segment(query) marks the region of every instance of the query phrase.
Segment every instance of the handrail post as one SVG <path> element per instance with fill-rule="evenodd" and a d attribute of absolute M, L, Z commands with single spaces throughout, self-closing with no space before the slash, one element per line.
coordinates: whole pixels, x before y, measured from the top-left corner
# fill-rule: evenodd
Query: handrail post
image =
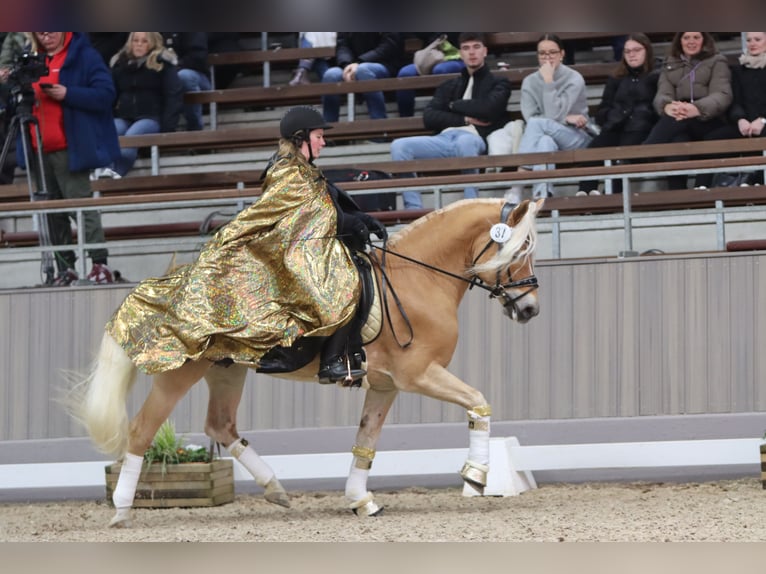
<path fill-rule="evenodd" d="M 213 101 L 209 105 L 210 126 L 211 130 L 217 130 L 217 102 Z M 215 77 L 215 66 L 210 64 L 210 74 L 211 90 L 216 90 Z"/>
<path fill-rule="evenodd" d="M 624 232 L 624 250 L 617 255 L 620 257 L 633 257 L 639 254 L 633 250 L 632 235 L 632 221 L 630 195 L 631 193 L 629 177 L 623 177 L 623 184 L 622 194 L 623 204 Z"/>
<path fill-rule="evenodd" d="M 76 284 L 87 284 L 87 271 L 85 251 L 85 230 L 83 212 L 83 208 L 77 208 L 76 213 L 77 243 L 77 251 L 78 261 L 77 265 L 79 278 Z"/>
<path fill-rule="evenodd" d="M 723 203 L 720 199 L 715 201 L 716 219 L 716 235 L 717 249 L 721 251 L 725 250 L 725 215 Z"/>
<path fill-rule="evenodd" d="M 552 251 L 552 259 L 561 259 L 561 231 L 560 210 L 555 209 L 551 211 L 551 223 L 552 227 L 551 231 Z"/>
<path fill-rule="evenodd" d="M 347 94 L 347 113 L 348 121 L 351 122 L 355 120 L 355 93 L 351 92 Z"/>
<path fill-rule="evenodd" d="M 265 60 L 263 66 L 263 87 L 270 87 L 270 62 L 267 60 Z M 261 32 L 261 47 L 263 51 L 268 50 L 268 32 Z"/>
<path fill-rule="evenodd" d="M 159 175 L 159 146 L 155 144 L 151 146 L 150 150 L 151 156 L 151 171 L 152 175 Z"/>

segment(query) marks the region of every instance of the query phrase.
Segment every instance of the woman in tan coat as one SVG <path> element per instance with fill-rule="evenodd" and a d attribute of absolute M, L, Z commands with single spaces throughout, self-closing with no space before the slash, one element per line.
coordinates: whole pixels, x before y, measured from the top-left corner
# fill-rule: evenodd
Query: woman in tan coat
<path fill-rule="evenodd" d="M 644 142 L 648 144 L 703 140 L 707 134 L 724 126 L 727 110 L 732 100 L 731 73 L 726 58 L 717 52 L 712 36 L 707 32 L 678 32 L 672 42 L 670 55 L 664 64 L 660 76 L 653 106 L 661 117 Z M 669 189 L 687 188 L 686 176 L 672 176 L 668 178 Z"/>

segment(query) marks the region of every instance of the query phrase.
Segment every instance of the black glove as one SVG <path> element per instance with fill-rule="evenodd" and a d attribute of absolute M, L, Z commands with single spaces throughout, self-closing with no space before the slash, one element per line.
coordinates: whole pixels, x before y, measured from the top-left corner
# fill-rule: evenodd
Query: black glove
<path fill-rule="evenodd" d="M 359 216 L 368 228 L 370 232 L 377 236 L 380 239 L 385 241 L 388 237 L 387 229 L 380 221 L 375 218 L 364 212 L 360 212 Z"/>
<path fill-rule="evenodd" d="M 359 251 L 364 251 L 366 245 L 369 240 L 369 230 L 362 219 L 353 214 L 343 212 L 339 222 L 340 234 L 344 243 L 351 249 Z"/>
<path fill-rule="evenodd" d="M 362 221 L 357 219 L 351 228 L 351 237 L 348 243 L 350 247 L 358 251 L 364 251 L 366 246 L 369 242 L 370 232 L 366 225 Z"/>

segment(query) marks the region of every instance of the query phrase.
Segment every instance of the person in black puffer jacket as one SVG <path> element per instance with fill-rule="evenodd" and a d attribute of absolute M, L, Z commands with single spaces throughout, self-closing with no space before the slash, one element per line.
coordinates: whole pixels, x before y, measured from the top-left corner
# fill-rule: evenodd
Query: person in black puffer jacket
<path fill-rule="evenodd" d="M 627 37 L 623 51 L 623 57 L 614 74 L 607 80 L 600 104 L 595 114 L 595 120 L 602 131 L 588 144 L 588 148 L 634 145 L 641 145 L 659 119 L 652 103 L 656 94 L 659 71 L 655 66 L 653 50 L 650 39 L 644 33 L 631 33 Z M 577 195 L 599 195 L 598 180 L 588 180 L 580 183 Z M 613 192 L 621 193 L 621 180 L 613 180 Z"/>
<path fill-rule="evenodd" d="M 172 132 L 176 130 L 182 108 L 183 88 L 178 75 L 177 60 L 174 54 L 164 48 L 162 36 L 157 32 L 131 32 L 125 45 L 111 60 L 112 74 L 117 93 L 114 115 L 115 126 L 119 135 L 140 135 L 163 132 Z M 113 170 L 122 177 L 132 168 L 137 156 L 137 148 L 122 148 L 120 159 L 114 163 Z"/>

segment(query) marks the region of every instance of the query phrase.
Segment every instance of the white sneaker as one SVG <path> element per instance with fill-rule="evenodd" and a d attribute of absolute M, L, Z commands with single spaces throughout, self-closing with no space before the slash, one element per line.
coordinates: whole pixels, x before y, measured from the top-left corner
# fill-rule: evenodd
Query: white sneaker
<path fill-rule="evenodd" d="M 578 190 L 575 194 L 576 198 L 577 197 L 587 196 L 588 194 L 589 193 L 583 190 Z"/>
<path fill-rule="evenodd" d="M 100 168 L 98 176 L 98 178 L 104 178 L 121 179 L 121 175 L 109 167 Z"/>
<path fill-rule="evenodd" d="M 600 196 L 601 194 L 601 192 L 599 190 L 595 189 L 593 191 L 592 189 L 589 193 L 590 196 Z"/>
<path fill-rule="evenodd" d="M 697 190 L 706 190 L 708 189 L 707 186 L 701 185 L 703 186 L 695 186 L 694 189 Z"/>

